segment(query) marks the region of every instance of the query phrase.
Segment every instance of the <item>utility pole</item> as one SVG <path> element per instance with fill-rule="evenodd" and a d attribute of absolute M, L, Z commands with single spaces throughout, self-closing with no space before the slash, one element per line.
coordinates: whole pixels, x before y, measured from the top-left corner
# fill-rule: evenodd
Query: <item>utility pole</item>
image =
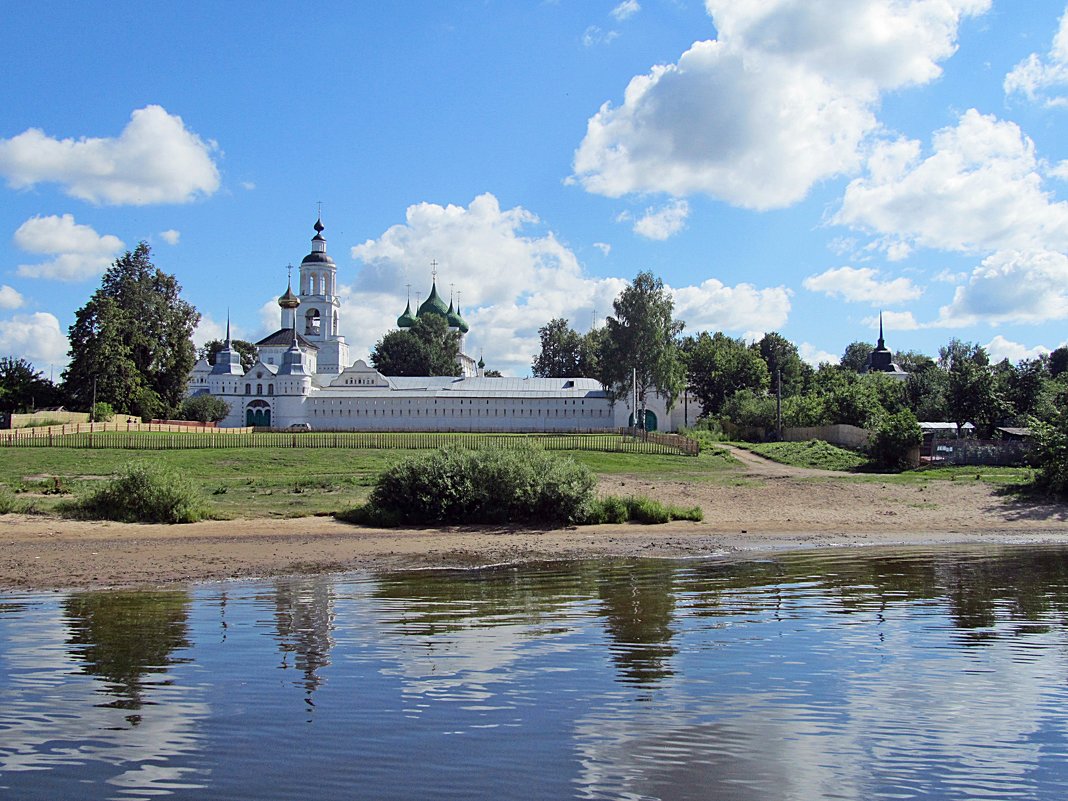
<path fill-rule="evenodd" d="M 777 368 L 777 437 L 778 441 L 782 441 L 782 383 L 782 374 L 781 368 Z"/>
<path fill-rule="evenodd" d="M 95 422 L 95 411 L 97 392 L 97 379 L 94 375 L 93 382 L 93 388 L 92 405 L 90 411 L 90 422 Z"/>

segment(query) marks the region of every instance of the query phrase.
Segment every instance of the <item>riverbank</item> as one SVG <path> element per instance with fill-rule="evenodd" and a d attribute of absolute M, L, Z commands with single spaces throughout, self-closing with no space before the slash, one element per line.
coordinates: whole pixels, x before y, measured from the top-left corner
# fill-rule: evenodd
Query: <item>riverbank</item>
<path fill-rule="evenodd" d="M 829 474 L 771 464 L 753 457 L 731 483 L 622 476 L 602 479 L 599 490 L 619 495 L 638 494 L 681 505 L 701 505 L 706 521 L 655 526 L 625 525 L 546 530 L 493 527 L 399 530 L 362 529 L 324 517 L 239 519 L 174 526 L 75 521 L 43 516 L 0 515 L 0 590 L 131 586 L 334 571 L 458 567 L 541 560 L 638 557 L 689 558 L 807 548 L 906 544 L 1068 542 L 1068 504 L 1022 499 L 993 484 L 977 481 L 932 481 L 913 484 Z"/>

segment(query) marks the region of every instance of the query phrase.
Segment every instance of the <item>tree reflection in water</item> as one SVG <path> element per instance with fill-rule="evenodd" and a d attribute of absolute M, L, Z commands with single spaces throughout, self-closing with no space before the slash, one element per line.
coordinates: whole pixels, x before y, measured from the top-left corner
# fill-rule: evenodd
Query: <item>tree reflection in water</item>
<path fill-rule="evenodd" d="M 166 673 L 169 665 L 182 663 L 189 659 L 174 656 L 174 652 L 189 647 L 188 633 L 189 593 L 180 591 L 111 591 L 73 594 L 64 601 L 63 608 L 70 635 L 68 640 L 71 656 L 83 666 L 81 672 L 104 679 L 103 692 L 115 699 L 104 705 L 134 711 L 151 702 L 148 698 L 150 687 L 169 684 L 167 680 L 151 678 Z M 127 719 L 136 726 L 141 717 L 132 714 Z"/>

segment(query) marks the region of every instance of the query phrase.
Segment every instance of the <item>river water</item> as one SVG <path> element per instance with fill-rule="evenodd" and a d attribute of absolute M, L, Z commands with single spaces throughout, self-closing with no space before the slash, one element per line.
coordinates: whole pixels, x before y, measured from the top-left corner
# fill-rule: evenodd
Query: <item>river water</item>
<path fill-rule="evenodd" d="M 791 554 L 751 561 L 591 561 L 465 571 L 319 576 L 132 591 L 0 594 L 0 798 L 7 799 L 483 799 L 1064 799 L 1068 789 L 1068 548 L 1031 546 L 1022 548 L 855 550 Z"/>

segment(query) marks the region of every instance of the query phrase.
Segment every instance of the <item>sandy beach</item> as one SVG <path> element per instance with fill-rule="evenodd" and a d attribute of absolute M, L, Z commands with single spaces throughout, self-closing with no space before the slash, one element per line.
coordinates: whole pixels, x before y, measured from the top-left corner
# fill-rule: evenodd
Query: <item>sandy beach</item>
<path fill-rule="evenodd" d="M 325 517 L 212 521 L 176 526 L 73 521 L 46 516 L 0 515 L 0 589 L 50 589 L 147 585 L 318 572 L 473 566 L 525 561 L 611 557 L 696 557 L 805 548 L 903 544 L 1068 542 L 1068 503 L 1023 501 L 992 484 L 975 480 L 937 481 L 911 485 L 781 466 L 737 450 L 742 467 L 726 484 L 619 477 L 602 480 L 600 490 L 619 495 L 638 494 L 685 506 L 701 505 L 705 522 L 547 529 L 487 527 L 392 530 L 363 529 Z"/>

